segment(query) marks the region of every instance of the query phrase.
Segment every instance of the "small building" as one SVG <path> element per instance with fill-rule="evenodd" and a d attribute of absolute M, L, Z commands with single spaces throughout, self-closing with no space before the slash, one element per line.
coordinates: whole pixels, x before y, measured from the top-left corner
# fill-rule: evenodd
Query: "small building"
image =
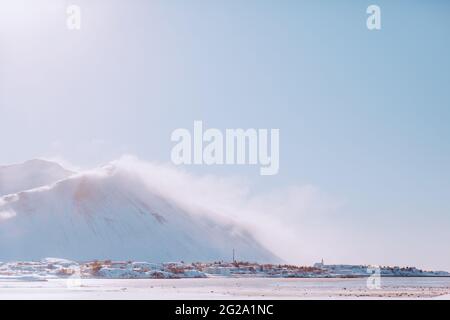
<path fill-rule="evenodd" d="M 317 263 L 314 264 L 314 268 L 321 269 L 323 269 L 325 266 L 323 258 L 322 257 L 321 262 Z"/>

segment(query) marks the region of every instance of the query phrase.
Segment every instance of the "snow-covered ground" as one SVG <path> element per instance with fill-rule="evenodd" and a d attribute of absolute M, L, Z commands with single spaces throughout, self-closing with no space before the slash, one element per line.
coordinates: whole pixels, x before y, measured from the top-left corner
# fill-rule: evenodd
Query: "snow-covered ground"
<path fill-rule="evenodd" d="M 424 271 L 416 268 L 384 267 L 377 269 L 361 265 L 315 265 L 314 267 L 289 265 L 263 264 L 244 262 L 200 262 L 192 263 L 174 262 L 158 263 L 127 261 L 99 261 L 77 262 L 65 259 L 47 258 L 39 261 L 19 261 L 0 263 L 0 280 L 17 280 L 38 281 L 62 278 L 85 279 L 173 279 L 218 277 L 216 276 L 239 278 L 245 277 L 278 278 L 349 278 L 386 277 L 450 277 L 449 273 L 441 271 Z"/>
<path fill-rule="evenodd" d="M 383 278 L 381 283 L 382 287 L 378 290 L 371 290 L 367 288 L 365 279 L 361 278 L 351 279 L 333 279 L 329 278 L 315 279 L 246 278 L 215 277 L 200 279 L 133 279 L 129 280 L 119 279 L 84 279 L 79 282 L 74 282 L 69 279 L 57 279 L 36 282 L 22 281 L 10 281 L 0 280 L 0 299 L 235 299 L 239 300 L 252 299 L 450 299 L 450 278 Z"/>
<path fill-rule="evenodd" d="M 171 263 L 156 263 L 125 261 L 96 261 L 80 263 L 64 259 L 51 258 L 47 258 L 39 261 L 20 261 L 4 263 L 0 263 L 0 280 L 13 280 L 42 281 L 54 279 L 71 279 L 76 282 L 79 279 L 88 279 L 92 278 L 103 279 L 168 279 L 191 278 L 205 278 L 206 274 L 196 269 L 195 264 Z"/>

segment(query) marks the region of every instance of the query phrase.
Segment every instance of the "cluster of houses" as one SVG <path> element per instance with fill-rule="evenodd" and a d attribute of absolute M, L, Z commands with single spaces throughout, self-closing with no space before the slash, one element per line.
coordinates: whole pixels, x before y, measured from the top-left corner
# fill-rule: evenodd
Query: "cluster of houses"
<path fill-rule="evenodd" d="M 18 262 L 0 263 L 0 279 L 46 279 L 68 277 L 118 279 L 167 279 L 190 278 L 223 277 L 261 277 L 284 278 L 296 278 L 367 277 L 376 272 L 381 276 L 394 277 L 450 277 L 449 273 L 441 271 L 425 271 L 412 267 L 379 267 L 360 265 L 325 265 L 323 260 L 312 267 L 276 264 L 262 264 L 246 262 L 226 262 L 222 261 L 190 263 L 179 262 L 157 263 L 126 261 L 94 261 L 80 263 L 62 259 L 44 259 L 37 262 Z"/>

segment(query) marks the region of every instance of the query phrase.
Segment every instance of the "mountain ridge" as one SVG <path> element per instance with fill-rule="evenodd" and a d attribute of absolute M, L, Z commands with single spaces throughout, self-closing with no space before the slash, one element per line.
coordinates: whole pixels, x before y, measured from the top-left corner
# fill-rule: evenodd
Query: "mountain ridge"
<path fill-rule="evenodd" d="M 241 258 L 252 261 L 274 262 L 279 259 L 260 244 L 251 234 L 237 223 L 226 217 L 220 217 L 210 213 L 194 212 L 178 203 L 176 198 L 169 194 L 162 194 L 157 190 L 148 187 L 140 177 L 114 164 L 110 164 L 100 168 L 80 173 L 75 173 L 47 185 L 10 194 L 0 197 L 0 260 L 31 260 L 54 256 L 81 261 L 99 259 L 167 261 L 206 261 L 225 260 L 231 258 L 233 248 L 239 253 Z"/>
<path fill-rule="evenodd" d="M 8 194 L 12 194 L 26 190 L 32 189 L 47 185 L 68 177 L 74 174 L 74 172 L 66 169 L 57 163 L 40 159 L 32 159 L 19 164 L 5 165 L 0 165 L 0 197 Z"/>

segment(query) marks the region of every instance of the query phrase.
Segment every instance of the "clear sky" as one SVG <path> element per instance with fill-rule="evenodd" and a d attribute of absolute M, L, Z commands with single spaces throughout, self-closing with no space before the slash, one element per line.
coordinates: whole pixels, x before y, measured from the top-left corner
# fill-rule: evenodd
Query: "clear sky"
<path fill-rule="evenodd" d="M 170 162 L 170 133 L 177 128 L 192 128 L 194 120 L 202 120 L 206 126 L 220 128 L 279 128 L 281 133 L 280 174 L 262 178 L 257 167 L 186 167 L 196 174 L 235 175 L 247 178 L 254 192 L 269 192 L 292 186 L 314 186 L 320 203 L 330 201 L 331 205 L 298 218 L 299 231 L 305 235 L 299 250 L 312 260 L 323 258 L 328 262 L 407 264 L 450 270 L 450 124 L 450 3 L 446 1 L 373 1 L 159 0 L 9 0 L 1 0 L 0 8 L 0 164 L 14 163 L 37 157 L 60 158 L 83 167 L 98 165 L 117 158 L 126 152 L 147 161 Z M 66 26 L 66 6 L 77 3 L 82 9 L 81 31 L 69 31 Z M 381 6 L 382 27 L 381 31 L 369 31 L 366 26 L 366 9 L 371 3 Z"/>

